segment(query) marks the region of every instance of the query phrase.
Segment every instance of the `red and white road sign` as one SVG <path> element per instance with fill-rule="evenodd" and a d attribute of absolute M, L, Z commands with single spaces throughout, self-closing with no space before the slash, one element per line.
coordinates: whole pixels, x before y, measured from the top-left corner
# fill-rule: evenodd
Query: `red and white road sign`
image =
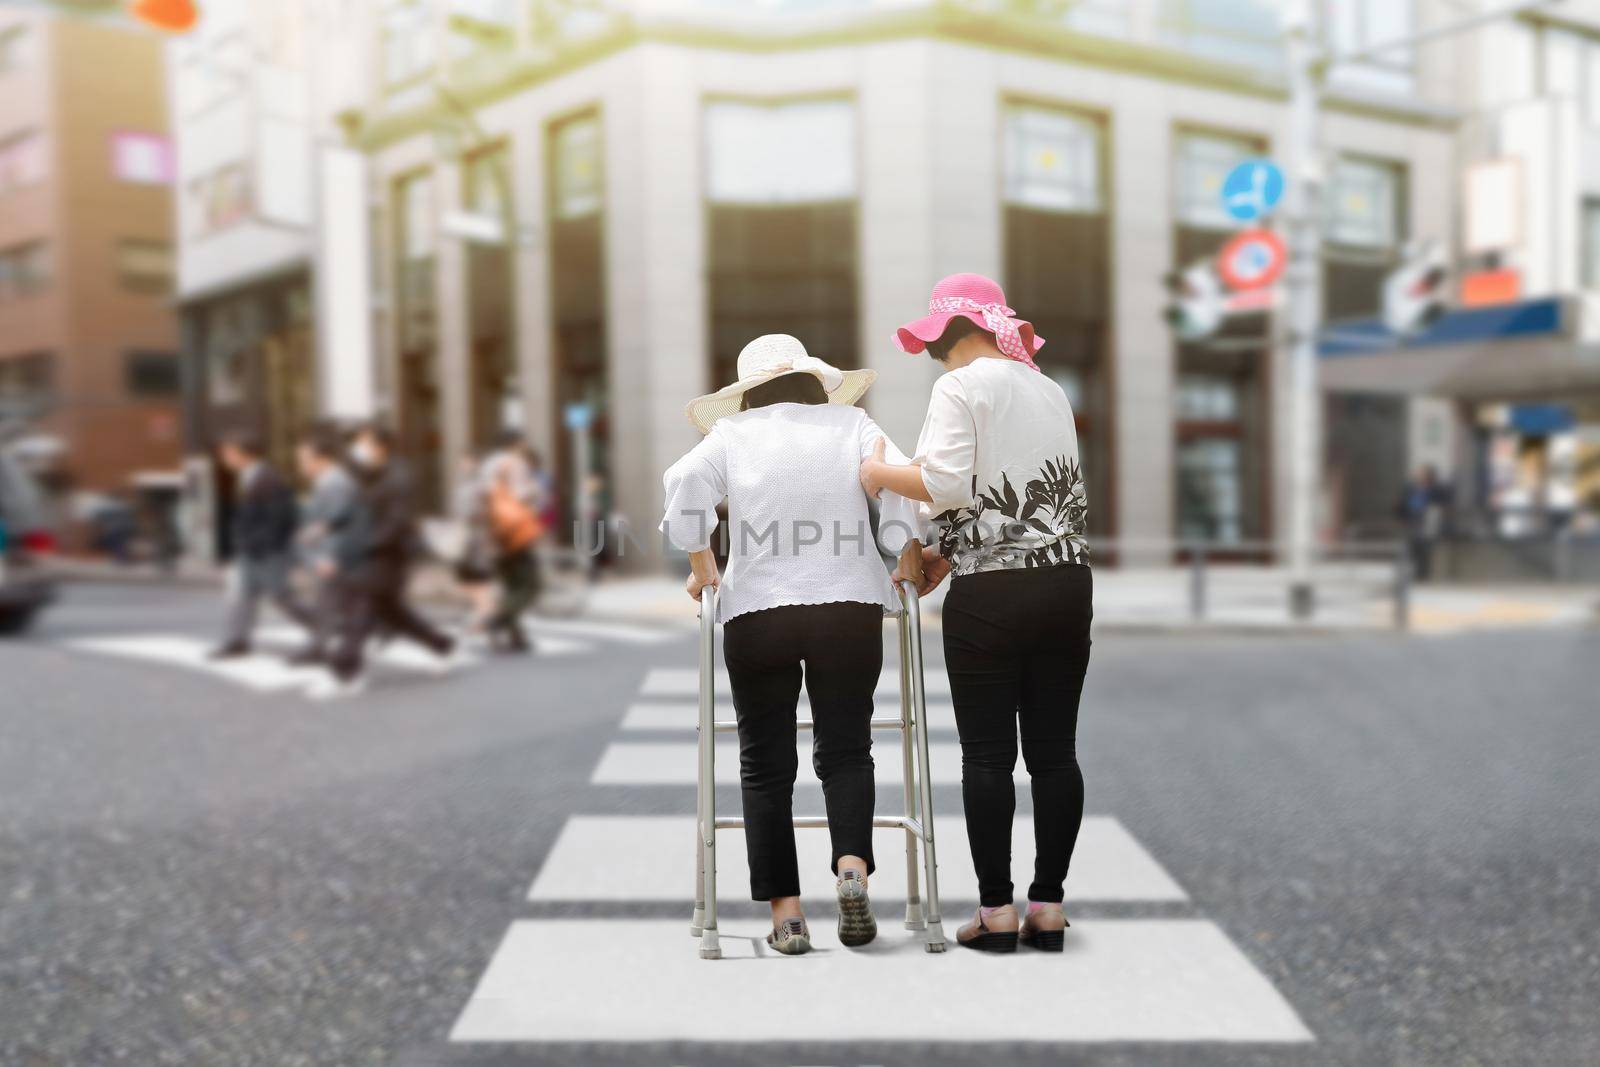
<path fill-rule="evenodd" d="M 1229 240 L 1217 255 L 1217 272 L 1232 289 L 1241 290 L 1265 288 L 1273 284 L 1283 273 L 1287 260 L 1287 251 L 1283 241 L 1272 231 L 1257 228 L 1242 231 Z"/>

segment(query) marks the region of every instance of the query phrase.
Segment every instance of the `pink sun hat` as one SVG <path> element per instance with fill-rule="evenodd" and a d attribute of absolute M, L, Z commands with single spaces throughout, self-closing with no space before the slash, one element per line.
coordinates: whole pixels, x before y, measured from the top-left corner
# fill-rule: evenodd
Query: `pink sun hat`
<path fill-rule="evenodd" d="M 1039 370 L 1032 357 L 1046 341 L 1036 336 L 1030 323 L 1016 318 L 1016 313 L 1006 305 L 1003 291 L 995 281 L 978 274 L 962 273 L 948 276 L 934 286 L 929 304 L 929 314 L 896 329 L 895 343 L 904 353 L 915 354 L 924 351 L 928 342 L 937 340 L 954 317 L 964 317 L 994 335 L 997 346 L 1005 356 Z"/>

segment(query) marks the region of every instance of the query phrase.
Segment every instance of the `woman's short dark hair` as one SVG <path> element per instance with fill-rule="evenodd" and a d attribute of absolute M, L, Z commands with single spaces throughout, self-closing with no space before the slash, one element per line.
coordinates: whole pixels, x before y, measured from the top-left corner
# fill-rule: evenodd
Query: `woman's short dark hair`
<path fill-rule="evenodd" d="M 937 340 L 926 342 L 926 349 L 933 359 L 942 363 L 948 360 L 951 351 L 958 342 L 969 335 L 988 332 L 971 320 L 962 315 L 957 315 L 948 322 L 944 331 Z"/>
<path fill-rule="evenodd" d="M 750 389 L 742 395 L 740 409 L 742 411 L 780 403 L 824 404 L 828 402 L 827 394 L 818 378 L 809 372 L 788 373 Z"/>

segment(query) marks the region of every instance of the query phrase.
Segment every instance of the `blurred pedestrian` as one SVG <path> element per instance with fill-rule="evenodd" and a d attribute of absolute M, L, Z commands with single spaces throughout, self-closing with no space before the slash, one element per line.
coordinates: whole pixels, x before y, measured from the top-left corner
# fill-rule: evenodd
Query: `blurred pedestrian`
<path fill-rule="evenodd" d="M 540 593 L 540 577 L 537 544 L 545 531 L 538 514 L 544 497 L 522 437 L 512 430 L 501 436 L 499 448 L 485 461 L 482 478 L 490 529 L 496 552 L 495 569 L 501 583 L 499 605 L 487 624 L 490 636 L 512 652 L 527 652 L 533 650 L 521 618 Z"/>
<path fill-rule="evenodd" d="M 324 663 L 339 630 L 340 584 L 358 567 L 366 546 L 367 520 L 359 484 L 347 466 L 341 434 L 331 427 L 318 427 L 305 434 L 297 445 L 297 465 L 310 491 L 297 541 L 300 557 L 315 585 L 313 623 L 309 644 L 289 657 L 292 664 Z"/>
<path fill-rule="evenodd" d="M 1014 951 L 1019 942 L 1053 952 L 1064 947 L 1063 887 L 1083 817 L 1084 790 L 1075 741 L 1080 698 L 1090 654 L 1092 579 L 1085 542 L 1087 499 L 1081 475 L 1073 412 L 1061 387 L 1035 365 L 1033 355 L 1044 342 L 1008 307 L 998 284 L 977 274 L 946 277 L 934 287 L 928 314 L 897 330 L 896 342 L 908 354 L 928 351 L 944 372 L 935 383 L 913 463 L 885 464 L 880 454 L 863 463 L 860 477 L 870 494 L 884 488 L 925 504 L 940 532 L 938 546 L 924 550 L 924 592 L 955 572 L 942 612 L 945 654 L 962 753 L 962 784 L 969 842 L 979 883 L 980 905 L 974 919 L 957 932 L 958 944 L 984 951 Z M 1019 725 L 1022 755 L 1031 780 L 1036 847 L 1027 914 L 1018 919 L 1010 867 Z"/>
<path fill-rule="evenodd" d="M 452 505 L 452 516 L 459 528 L 460 544 L 453 566 L 454 577 L 469 601 L 468 632 L 478 633 L 485 630 L 495 610 L 495 547 L 489 524 L 487 497 L 482 479 L 482 461 L 477 454 L 469 452 L 462 456 Z"/>
<path fill-rule="evenodd" d="M 218 458 L 235 475 L 236 495 L 232 524 L 232 536 L 235 559 L 231 582 L 231 602 L 223 642 L 209 653 L 211 659 L 226 659 L 249 655 L 259 600 L 269 598 L 288 618 L 309 629 L 314 625 L 311 615 L 296 601 L 291 585 L 292 551 L 297 525 L 297 507 L 292 486 L 266 461 L 260 441 L 249 433 L 235 433 L 222 442 Z"/>
<path fill-rule="evenodd" d="M 1397 516 L 1403 525 L 1414 576 L 1419 581 L 1430 581 L 1434 547 L 1444 533 L 1449 494 L 1445 486 L 1440 483 L 1435 466 L 1428 464 L 1419 468 L 1414 478 L 1406 483 L 1397 505 Z"/>
<path fill-rule="evenodd" d="M 456 642 L 416 612 L 408 600 L 408 580 L 418 538 L 409 473 L 403 460 L 393 454 L 394 440 L 391 431 L 378 424 L 368 424 L 354 434 L 349 453 L 360 482 L 368 522 L 361 552 L 349 578 L 339 580 L 339 638 L 330 659 L 333 683 L 313 688 L 312 696 L 339 696 L 361 689 L 366 641 L 377 632 L 408 638 L 431 650 L 441 671 L 456 666 Z"/>
<path fill-rule="evenodd" d="M 541 494 L 541 503 L 538 513 L 542 525 L 547 536 L 560 529 L 560 511 L 559 488 L 553 473 L 544 464 L 542 454 L 529 446 L 526 450 L 527 459 Z"/>

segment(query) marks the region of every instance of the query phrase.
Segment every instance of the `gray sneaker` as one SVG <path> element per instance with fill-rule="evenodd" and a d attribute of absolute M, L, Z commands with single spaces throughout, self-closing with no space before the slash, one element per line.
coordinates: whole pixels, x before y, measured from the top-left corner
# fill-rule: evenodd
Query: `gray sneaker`
<path fill-rule="evenodd" d="M 838 933 L 840 942 L 847 947 L 858 947 L 873 941 L 877 932 L 877 924 L 871 908 L 866 885 L 858 871 L 848 870 L 837 879 L 837 895 L 839 912 Z"/>
<path fill-rule="evenodd" d="M 780 953 L 791 955 L 805 954 L 811 950 L 809 931 L 804 919 L 794 918 L 786 920 L 774 928 L 766 939 L 767 943 Z"/>

